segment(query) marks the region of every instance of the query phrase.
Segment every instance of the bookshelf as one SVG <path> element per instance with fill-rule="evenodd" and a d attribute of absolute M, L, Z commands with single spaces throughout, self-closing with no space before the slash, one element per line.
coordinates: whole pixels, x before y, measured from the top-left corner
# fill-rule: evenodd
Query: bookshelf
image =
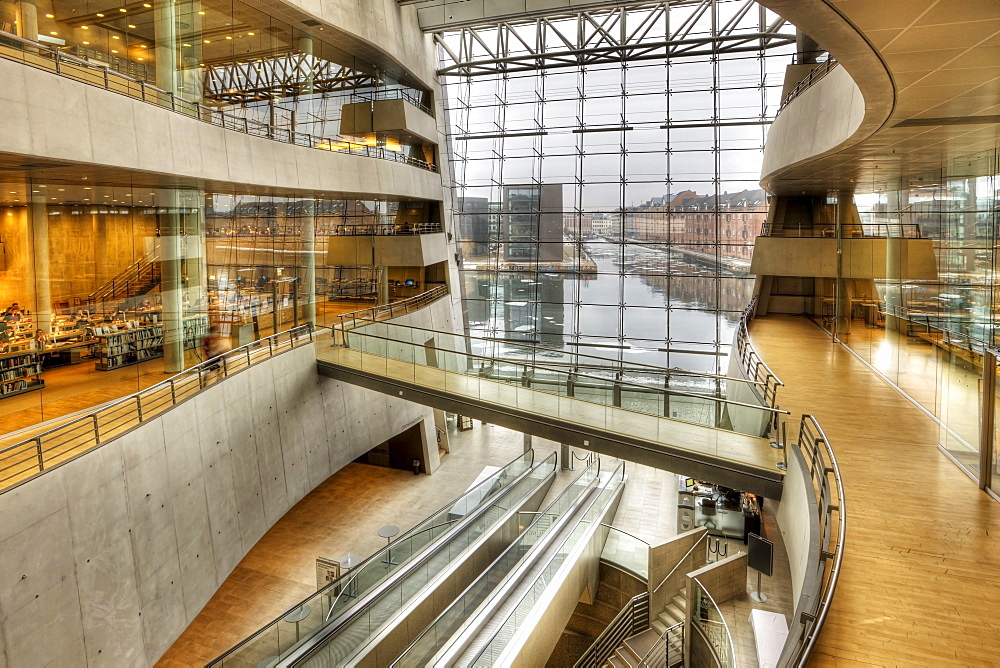
<path fill-rule="evenodd" d="M 163 356 L 163 323 L 142 325 L 137 321 L 128 321 L 123 327 L 115 326 L 116 331 L 96 334 L 98 359 L 94 366 L 96 370 L 107 371 L 143 362 Z M 209 320 L 207 315 L 184 317 L 183 325 L 184 349 L 195 348 L 208 333 Z"/>
<path fill-rule="evenodd" d="M 38 353 L 32 351 L 0 356 L 0 399 L 19 394 L 43 388 L 45 383 L 39 376 L 41 372 L 41 365 Z"/>

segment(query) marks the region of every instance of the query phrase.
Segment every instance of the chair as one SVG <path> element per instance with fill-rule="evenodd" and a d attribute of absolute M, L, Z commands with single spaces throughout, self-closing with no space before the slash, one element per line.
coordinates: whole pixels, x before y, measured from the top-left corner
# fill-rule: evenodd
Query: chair
<path fill-rule="evenodd" d="M 703 516 L 706 518 L 703 525 L 707 528 L 716 529 L 717 525 L 713 518 L 717 515 L 717 504 L 715 498 L 703 498 L 700 504 Z"/>

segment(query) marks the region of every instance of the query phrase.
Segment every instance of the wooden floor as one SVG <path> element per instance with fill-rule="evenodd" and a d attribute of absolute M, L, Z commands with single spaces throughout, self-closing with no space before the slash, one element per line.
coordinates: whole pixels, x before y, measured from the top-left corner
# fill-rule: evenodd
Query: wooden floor
<path fill-rule="evenodd" d="M 797 415 L 807 412 L 816 416 L 825 430 L 837 455 L 844 480 L 848 521 L 847 544 L 839 588 L 810 665 L 904 666 L 1000 666 L 1000 507 L 939 451 L 937 426 L 809 320 L 794 317 L 770 316 L 754 320 L 750 333 L 757 351 L 786 385 L 779 393 L 779 404 Z"/>

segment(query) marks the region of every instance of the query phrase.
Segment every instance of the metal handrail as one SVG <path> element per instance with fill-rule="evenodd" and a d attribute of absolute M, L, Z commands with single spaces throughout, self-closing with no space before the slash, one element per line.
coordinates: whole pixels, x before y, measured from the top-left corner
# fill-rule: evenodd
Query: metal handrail
<path fill-rule="evenodd" d="M 185 98 L 114 70 L 107 65 L 99 65 L 44 44 L 23 38 L 0 29 L 0 46 L 7 45 L 27 53 L 28 46 L 32 54 L 40 58 L 18 59 L 0 48 L 0 57 L 114 92 L 188 116 L 207 123 L 246 134 L 300 146 L 399 162 L 438 173 L 438 167 L 432 163 L 381 147 L 355 143 L 342 137 L 323 137 L 302 133 L 238 116 Z M 100 81 L 96 82 L 89 78 L 76 77 L 64 71 L 64 64 L 95 71 Z M 42 65 L 42 59 L 52 60 L 54 66 L 50 68 Z"/>
<path fill-rule="evenodd" d="M 444 232 L 443 226 L 439 223 L 393 223 L 369 222 L 364 223 L 336 224 L 330 232 L 330 236 L 414 236 Z"/>
<path fill-rule="evenodd" d="M 778 110 L 777 115 L 793 100 L 799 95 L 828 74 L 833 69 L 840 63 L 831 57 L 811 70 L 807 76 L 801 81 L 797 85 L 783 100 Z"/>
<path fill-rule="evenodd" d="M 856 238 L 905 238 L 918 239 L 922 238 L 921 229 L 919 223 L 887 223 L 859 222 L 858 223 L 843 224 L 842 237 L 847 239 Z M 785 228 L 775 229 L 769 221 L 762 226 L 761 236 L 781 238 L 836 238 L 837 223 L 818 222 L 812 224 L 807 228 Z"/>
<path fill-rule="evenodd" d="M 575 362 L 570 365 L 575 373 L 582 369 L 612 369 L 624 372 L 641 372 L 645 371 L 670 375 L 688 376 L 700 379 L 722 380 L 753 385 L 767 385 L 767 380 L 760 381 L 744 378 L 679 369 L 675 369 L 637 362 L 624 362 L 574 351 L 563 351 L 525 341 L 461 334 L 399 323 L 391 323 L 395 327 L 437 334 L 445 334 L 471 342 L 480 341 L 487 343 L 501 343 L 529 349 L 534 353 L 564 352 L 575 360 L 585 360 L 585 363 Z M 555 366 L 563 363 L 556 361 L 544 362 L 544 364 Z M 597 362 L 591 367 L 587 367 L 586 360 L 593 360 Z M 344 314 L 345 317 L 371 309 L 363 309 L 352 313 Z M 490 357 L 499 361 L 519 361 Z M 396 302 L 381 308 L 398 305 L 403 302 Z"/>
<path fill-rule="evenodd" d="M 298 346 L 304 338 L 313 341 L 313 329 L 310 323 L 255 341 L 205 361 L 141 391 L 103 405 L 97 409 L 0 450 L 0 492 L 15 487 L 79 455 L 89 451 L 161 414 L 207 387 L 256 363 L 256 353 L 267 351 L 266 359 Z"/>
<path fill-rule="evenodd" d="M 624 639 L 644 630 L 649 627 L 649 600 L 650 596 L 648 592 L 643 592 L 631 598 L 614 618 L 575 663 L 573 668 L 597 668 L 611 655 Z M 637 614 L 637 609 L 641 606 L 645 606 L 645 615 Z M 641 623 L 644 617 L 645 625 Z"/>
<path fill-rule="evenodd" d="M 654 594 L 658 592 L 659 590 L 703 541 L 707 539 L 709 533 L 705 532 L 692 546 L 670 571 L 653 590 Z"/>
<path fill-rule="evenodd" d="M 764 388 L 761 398 L 765 405 L 775 406 L 778 388 L 785 385 L 763 360 L 753 347 L 749 334 L 748 324 L 754 315 L 758 299 L 754 297 L 742 313 L 738 323 L 735 338 L 735 345 L 738 362 L 742 371 L 746 377 L 755 381 Z"/>
<path fill-rule="evenodd" d="M 144 270 L 152 265 L 159 255 L 159 245 L 144 255 L 137 261 L 129 266 L 102 286 L 88 295 L 86 299 L 88 303 L 93 304 L 103 301 L 109 295 L 113 296 L 123 281 L 126 289 L 130 282 L 137 281 Z"/>
<path fill-rule="evenodd" d="M 649 393 L 661 393 L 671 396 L 692 398 L 711 402 L 721 405 L 749 408 L 766 412 L 776 415 L 789 415 L 789 411 L 780 408 L 737 401 L 705 394 L 649 386 L 622 380 L 612 380 L 598 376 L 576 372 L 569 373 L 565 370 L 542 364 L 517 360 L 501 360 L 514 366 L 530 367 L 531 371 L 540 370 L 560 374 L 570 375 L 575 379 L 590 379 L 602 384 L 610 383 L 623 389 Z M 497 359 L 473 353 L 455 351 L 425 344 L 420 348 L 455 354 L 459 354 L 469 358 L 493 362 Z M 356 336 L 362 336 L 394 343 L 404 343 L 408 345 L 418 346 L 419 344 L 365 332 L 352 332 Z M 583 398 L 576 398 L 581 401 L 589 401 Z M 631 410 L 623 407 L 616 406 L 625 410 Z"/>
<path fill-rule="evenodd" d="M 640 660 L 636 668 L 651 668 L 655 666 L 670 665 L 665 663 L 670 651 L 667 646 L 670 644 L 670 636 L 677 631 L 681 634 L 681 642 L 683 642 L 684 622 L 679 622 L 669 627 L 668 627 L 660 637 Z M 653 655 L 663 649 L 663 656 L 658 658 Z"/>
<path fill-rule="evenodd" d="M 435 301 L 440 298 L 450 293 L 447 285 L 439 285 L 418 295 L 399 301 L 345 313 L 339 315 L 340 324 L 339 328 L 342 333 L 348 330 L 347 323 L 349 319 L 352 327 L 359 326 L 359 319 L 362 325 L 408 313 Z M 336 330 L 336 325 L 331 329 Z"/>
<path fill-rule="evenodd" d="M 714 609 L 718 612 L 722 626 L 725 631 L 730 651 L 730 654 L 733 658 L 733 666 L 737 666 L 735 647 L 730 630 L 721 609 L 715 601 L 707 589 L 696 576 L 690 576 L 700 590 L 708 599 Z M 716 649 L 710 640 L 708 644 L 720 666 L 723 664 L 718 656 Z M 705 636 L 705 633 L 701 628 L 700 622 L 709 620 L 696 619 L 694 625 L 700 633 Z"/>
<path fill-rule="evenodd" d="M 809 610 L 800 612 L 798 633 L 790 634 L 787 643 L 800 645 L 792 660 L 794 665 L 805 668 L 827 617 L 840 575 L 844 553 L 847 522 L 843 484 L 838 463 L 825 433 L 814 416 L 803 414 L 797 446 L 806 459 L 817 496 L 821 523 L 818 547 L 822 581 L 816 596 L 808 599 L 816 604 Z M 831 532 L 835 514 L 837 523 L 837 533 L 835 542 Z M 830 495 L 835 491 L 836 499 Z"/>

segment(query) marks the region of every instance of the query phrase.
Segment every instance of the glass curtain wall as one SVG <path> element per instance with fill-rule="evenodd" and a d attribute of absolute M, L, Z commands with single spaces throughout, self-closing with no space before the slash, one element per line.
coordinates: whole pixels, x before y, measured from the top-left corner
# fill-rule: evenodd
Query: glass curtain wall
<path fill-rule="evenodd" d="M 134 393 L 203 360 L 202 343 L 212 325 L 235 346 L 310 321 L 319 326 L 332 326 L 338 314 L 374 305 L 380 269 L 361 265 L 340 266 L 327 260 L 330 238 L 440 231 L 420 214 L 432 208 L 419 203 L 266 196 L 138 186 L 81 185 L 90 181 L 77 179 L 3 185 L 0 210 L 0 435 Z M 386 267 L 390 300 L 402 299 L 428 289 L 426 281 L 433 279 L 423 267 Z"/>
<path fill-rule="evenodd" d="M 783 74 L 793 49 L 787 47 L 768 49 L 757 41 L 748 51 L 559 67 L 512 73 L 444 77 L 456 224 L 462 251 L 461 272 L 470 328 L 476 334 L 538 343 L 562 350 L 713 373 L 724 373 L 734 326 L 750 295 L 749 257 L 766 215 L 766 198 L 758 183 L 765 132 L 778 107 Z M 665 40 L 671 26 L 693 19 L 692 39 L 711 34 L 710 14 L 692 18 L 693 7 L 677 6 L 650 27 L 645 40 Z M 720 25 L 733 18 L 739 28 L 775 18 L 762 10 L 734 19 L 737 2 L 717 2 Z M 627 10 L 628 23 L 646 19 L 643 10 Z M 524 39 L 532 44 L 534 26 L 526 26 Z M 481 30 L 488 43 L 492 31 Z"/>
<path fill-rule="evenodd" d="M 985 444 L 981 434 L 984 415 L 994 410 L 992 405 L 984 406 L 984 351 L 1000 347 L 1000 295 L 995 291 L 1000 200 L 1000 159 L 996 150 L 951 160 L 936 171 L 897 180 L 887 186 L 871 184 L 868 193 L 854 196 L 862 223 L 888 225 L 897 237 L 918 235 L 932 241 L 935 279 L 909 280 L 905 272 L 914 270 L 915 257 L 890 239 L 887 246 L 886 279 L 875 281 L 878 316 L 869 318 L 860 303 L 852 309 L 851 335 L 841 337 L 850 347 L 944 423 L 939 440 L 946 451 L 976 478 L 981 477 L 980 450 L 986 447 L 995 468 L 995 435 L 987 434 Z"/>
<path fill-rule="evenodd" d="M 407 81 L 404 73 L 387 73 L 337 47 L 337 38 L 321 25 L 309 27 L 272 16 L 253 5 L 233 0 L 151 0 L 147 2 L 124 2 L 120 0 L 0 0 L 0 55 L 19 60 L 26 47 L 10 35 L 41 43 L 45 48 L 98 65 L 184 98 L 239 117 L 287 130 L 312 135 L 337 149 L 376 146 L 425 160 L 430 153 L 415 138 L 376 133 L 369 127 L 342 124 L 343 105 L 399 98 L 421 107 L 429 107 L 429 93 Z"/>

